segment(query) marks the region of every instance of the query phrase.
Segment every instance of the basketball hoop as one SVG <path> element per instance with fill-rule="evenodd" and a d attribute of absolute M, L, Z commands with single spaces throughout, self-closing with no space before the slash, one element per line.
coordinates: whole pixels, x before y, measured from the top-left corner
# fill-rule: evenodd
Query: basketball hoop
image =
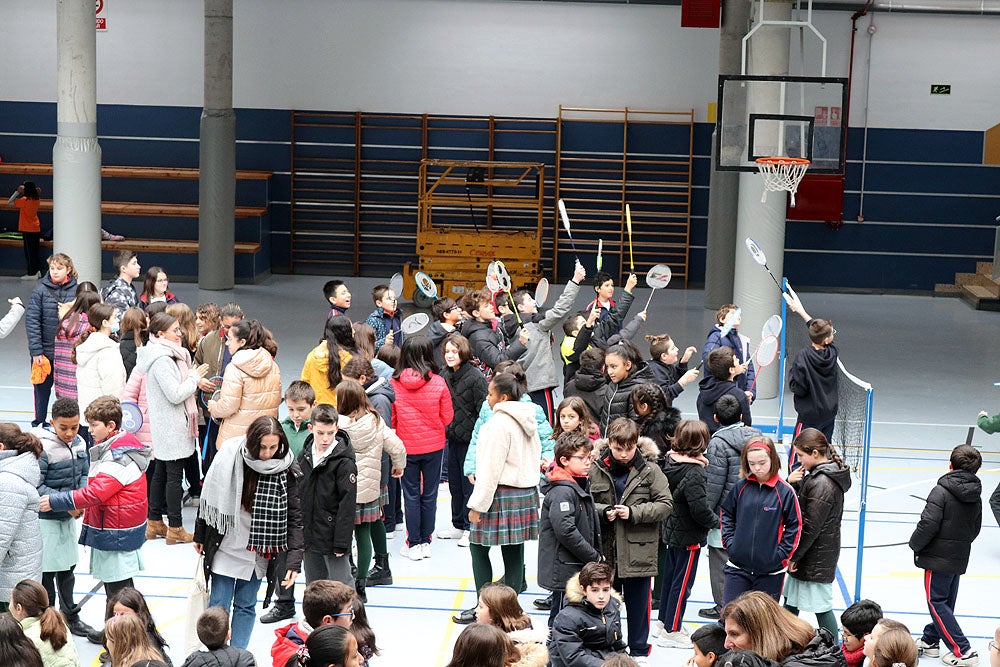
<path fill-rule="evenodd" d="M 798 185 L 804 176 L 810 164 L 810 159 L 778 156 L 774 157 L 763 157 L 755 159 L 764 181 L 765 189 L 760 203 L 765 203 L 768 191 L 788 191 L 791 196 L 790 205 L 795 208 L 795 196 Z"/>

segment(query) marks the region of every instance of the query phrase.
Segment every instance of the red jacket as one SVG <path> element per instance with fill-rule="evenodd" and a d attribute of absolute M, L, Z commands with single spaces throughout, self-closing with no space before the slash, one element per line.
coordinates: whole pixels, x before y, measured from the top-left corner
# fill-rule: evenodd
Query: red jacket
<path fill-rule="evenodd" d="M 393 379 L 391 383 L 395 396 L 392 425 L 404 443 L 408 455 L 415 455 L 441 451 L 445 446 L 445 429 L 451 422 L 454 416 L 452 399 L 445 380 L 439 375 L 431 374 L 429 380 L 424 380 L 421 375 L 411 369 L 402 370 L 399 380 Z"/>
<path fill-rule="evenodd" d="M 274 667 L 285 667 L 289 658 L 296 654 L 299 648 L 304 645 L 308 637 L 309 633 L 296 622 L 282 627 L 275 630 L 276 639 L 272 645 L 271 652 Z"/>

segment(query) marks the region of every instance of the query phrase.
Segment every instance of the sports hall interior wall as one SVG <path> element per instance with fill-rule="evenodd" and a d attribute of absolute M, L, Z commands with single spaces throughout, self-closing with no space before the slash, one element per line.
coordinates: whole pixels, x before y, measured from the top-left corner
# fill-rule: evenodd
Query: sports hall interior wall
<path fill-rule="evenodd" d="M 712 127 L 706 108 L 715 99 L 718 31 L 679 28 L 679 8 L 659 6 L 433 0 L 381 0 L 377 9 L 362 0 L 281 4 L 255 0 L 238 3 L 234 19 L 235 53 L 234 96 L 237 109 L 237 168 L 273 171 L 268 183 L 239 183 L 236 203 L 258 206 L 265 197 L 269 212 L 263 219 L 237 220 L 237 239 L 260 239 L 259 257 L 237 256 L 238 273 L 253 274 L 266 262 L 275 273 L 288 270 L 291 109 L 449 116 L 554 119 L 559 106 L 695 109 L 691 252 L 691 283 L 703 282 Z M 921 16 L 891 13 L 861 20 L 857 37 L 843 228 L 834 232 L 821 223 L 794 221 L 794 210 L 787 226 L 785 272 L 795 284 L 873 290 L 926 290 L 992 257 L 995 218 L 1000 211 L 1000 167 L 983 164 L 984 131 L 1000 122 L 1000 48 L 995 17 Z M 98 130 L 105 164 L 197 167 L 202 75 L 202 2 L 172 2 L 169 13 L 152 0 L 113 4 L 107 33 L 98 35 Z M 18 29 L 0 47 L 6 64 L 0 76 L 0 154 L 5 162 L 50 162 L 55 130 L 55 8 L 49 3 L 25 3 L 15 10 Z M 104 181 L 103 199 L 147 197 L 149 201 L 196 202 L 197 182 Z M 828 76 L 847 75 L 851 15 L 818 11 L 815 23 L 829 41 Z M 509 156 L 528 154 L 547 163 L 547 197 L 553 196 L 555 141 L 525 136 L 511 139 Z M 124 233 L 156 223 L 159 238 L 194 238 L 197 221 L 105 220 L 105 226 Z M 416 186 L 411 197 L 401 194 L 381 223 L 402 239 L 414 232 Z M 477 154 L 463 133 L 436 131 L 431 148 L 439 156 Z M 363 140 L 384 155 L 413 152 L 412 139 L 376 132 Z M 362 273 L 379 272 L 405 258 L 402 249 L 381 258 L 369 247 Z M 176 275 L 194 275 L 197 255 L 173 255 L 163 260 Z M 816 44 L 805 40 L 805 65 L 793 65 L 792 73 L 816 74 Z M 18 266 L 18 248 L 0 248 L 1 266 Z M 952 83 L 952 96 L 930 97 L 930 83 Z M 296 270 L 328 272 L 337 268 L 306 264 Z M 10 191 L 19 180 L 0 175 L 0 186 Z M 0 225 L 16 226 L 16 216 L 3 211 Z M 864 31 L 870 20 L 878 28 L 873 38 Z M 797 63 L 799 46 L 792 38 L 792 63 Z"/>

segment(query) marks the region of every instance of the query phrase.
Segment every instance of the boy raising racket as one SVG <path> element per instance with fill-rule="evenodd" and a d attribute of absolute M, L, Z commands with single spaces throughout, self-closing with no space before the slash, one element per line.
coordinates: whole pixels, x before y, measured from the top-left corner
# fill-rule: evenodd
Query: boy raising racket
<path fill-rule="evenodd" d="M 794 404 L 797 414 L 796 435 L 804 428 L 815 428 L 823 433 L 828 441 L 832 440 L 835 419 L 838 411 L 838 379 L 837 370 L 838 350 L 833 343 L 836 332 L 830 320 L 811 317 L 805 310 L 795 292 L 791 290 L 783 295 L 790 309 L 802 317 L 806 323 L 811 344 L 796 353 L 790 369 L 790 387 L 794 396 Z M 790 462 L 790 469 L 798 466 Z"/>

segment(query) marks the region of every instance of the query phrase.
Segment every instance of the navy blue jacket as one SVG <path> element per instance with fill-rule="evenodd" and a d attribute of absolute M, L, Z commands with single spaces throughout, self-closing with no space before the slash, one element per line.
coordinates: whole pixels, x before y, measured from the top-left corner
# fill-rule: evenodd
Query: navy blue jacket
<path fill-rule="evenodd" d="M 737 330 L 730 330 L 725 337 L 721 337 L 721 328 L 715 325 L 709 333 L 702 351 L 702 358 L 707 364 L 707 356 L 714 350 L 720 347 L 727 346 L 731 348 L 740 363 L 746 362 L 751 353 L 749 350 L 745 352 L 743 348 L 743 343 Z M 753 361 L 749 362 L 747 372 L 736 377 L 734 381 L 742 391 L 748 391 L 754 382 L 755 372 Z"/>
<path fill-rule="evenodd" d="M 794 489 L 778 475 L 761 485 L 752 475 L 735 485 L 720 508 L 720 517 L 723 547 L 727 549 L 730 563 L 751 574 L 768 574 L 780 572 L 786 567 L 799 542 L 802 524 L 800 507 Z"/>
<path fill-rule="evenodd" d="M 51 360 L 54 356 L 54 343 L 59 321 L 58 309 L 59 303 L 74 302 L 77 283 L 76 278 L 70 276 L 67 282 L 56 286 L 51 280 L 50 274 L 46 272 L 33 290 L 26 308 L 25 326 L 29 349 L 29 353 L 32 357 L 45 354 Z"/>
<path fill-rule="evenodd" d="M 679 379 L 688 371 L 688 364 L 679 362 L 672 364 L 665 364 L 656 359 L 649 359 L 647 364 L 653 375 L 654 381 L 662 387 L 668 399 L 668 405 L 672 405 L 672 401 L 676 398 L 684 391 L 684 387 L 679 383 Z"/>
<path fill-rule="evenodd" d="M 719 423 L 714 420 L 714 407 L 719 398 L 726 394 L 731 394 L 740 402 L 743 422 L 747 427 L 752 425 L 751 411 L 750 404 L 745 394 L 733 381 L 721 381 L 709 374 L 699 382 L 699 393 L 696 404 L 699 417 L 708 427 L 710 433 L 717 431 L 720 427 Z"/>
<path fill-rule="evenodd" d="M 61 491 L 71 491 L 86 487 L 90 462 L 88 448 L 85 440 L 78 434 L 70 444 L 64 443 L 56 434 L 50 424 L 44 423 L 31 431 L 42 441 L 43 451 L 38 461 L 40 470 L 40 482 L 37 488 L 39 495 L 48 495 Z M 68 511 L 39 512 L 39 519 L 57 520 L 70 518 Z"/>

